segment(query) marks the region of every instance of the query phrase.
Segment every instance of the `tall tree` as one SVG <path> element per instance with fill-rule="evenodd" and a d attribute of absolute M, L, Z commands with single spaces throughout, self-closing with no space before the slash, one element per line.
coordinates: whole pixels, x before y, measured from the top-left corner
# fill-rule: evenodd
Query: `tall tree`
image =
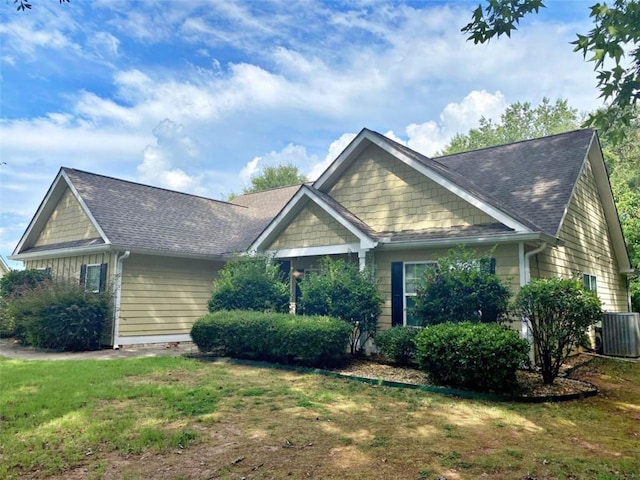
<path fill-rule="evenodd" d="M 518 102 L 507 107 L 498 123 L 484 117 L 480 118 L 480 126 L 464 134 L 456 134 L 442 153 L 449 154 L 481 148 L 570 131 L 579 127 L 580 123 L 579 115 L 577 110 L 569 107 L 566 100 L 558 99 L 553 105 L 546 96 L 535 109 L 529 102 L 522 103 Z"/>
<path fill-rule="evenodd" d="M 584 124 L 609 132 L 612 141 L 620 141 L 625 132 L 624 127 L 630 125 L 633 120 L 634 108 L 640 98 L 640 2 L 636 0 L 615 0 L 611 6 L 604 3 L 597 3 L 590 8 L 590 15 L 595 27 L 584 35 L 577 33 L 577 39 L 571 43 L 575 46 L 574 51 L 582 53 L 584 57 L 594 64 L 601 96 L 609 106 L 591 114 Z M 472 21 L 461 29 L 475 44 L 487 42 L 493 38 L 503 35 L 510 37 L 522 18 L 532 13 L 538 13 L 540 8 L 546 8 L 541 0 L 486 0 L 485 6 L 479 5 L 473 12 Z"/>
<path fill-rule="evenodd" d="M 621 223 L 627 242 L 630 258 L 633 266 L 640 271 L 640 111 L 636 107 L 634 119 L 624 130 L 623 140 L 615 142 L 605 134 L 602 139 L 603 151 L 609 172 L 612 189 Z M 631 282 L 632 305 L 634 311 L 640 311 L 640 276 L 636 276 Z"/>
<path fill-rule="evenodd" d="M 251 177 L 251 185 L 243 189 L 243 193 L 250 193 L 280 187 L 304 183 L 308 179 L 302 175 L 297 167 L 291 164 L 285 164 L 276 166 L 268 166 L 259 174 Z"/>

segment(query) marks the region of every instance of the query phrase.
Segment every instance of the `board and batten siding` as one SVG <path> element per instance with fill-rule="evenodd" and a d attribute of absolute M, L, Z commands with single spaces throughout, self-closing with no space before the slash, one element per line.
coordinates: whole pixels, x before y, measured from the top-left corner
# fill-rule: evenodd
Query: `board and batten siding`
<path fill-rule="evenodd" d="M 378 324 L 379 330 L 385 330 L 392 327 L 391 304 L 391 262 L 422 262 L 433 261 L 448 255 L 448 249 L 417 249 L 404 251 L 391 250 L 387 251 L 381 250 L 375 252 L 375 269 L 378 289 L 384 301 Z M 517 293 L 519 286 L 519 258 L 517 245 L 498 245 L 491 255 L 496 261 L 496 274 L 511 289 L 513 296 Z M 479 257 L 487 254 L 490 250 L 472 249 L 477 252 Z M 520 325 L 514 322 L 513 328 L 518 329 Z"/>
<path fill-rule="evenodd" d="M 619 273 L 619 264 L 614 252 L 612 243 L 591 165 L 587 160 L 583 168 L 559 234 L 562 245 L 547 249 L 533 258 L 531 262 L 531 276 L 544 278 L 560 276 L 567 279 L 578 274 L 580 279 L 583 273 L 595 275 L 597 279 L 597 294 L 603 302 L 603 309 L 607 311 L 628 311 L 628 296 L 626 277 Z"/>
<path fill-rule="evenodd" d="M 57 204 L 34 243 L 34 246 L 41 246 L 57 244 L 71 241 L 101 238 L 99 233 L 74 196 L 70 189 L 66 188 Z"/>
<path fill-rule="evenodd" d="M 317 246 L 338 245 L 359 242 L 358 238 L 349 231 L 323 209 L 313 202 L 309 201 L 272 243 L 268 248 L 270 250 L 275 250 L 287 248 L 295 248 Z"/>
<path fill-rule="evenodd" d="M 415 230 L 496 223 L 494 219 L 480 210 L 378 147 L 371 145 L 353 162 L 330 190 L 331 196 L 377 232 Z"/>
<path fill-rule="evenodd" d="M 87 255 L 80 255 L 64 257 L 32 260 L 24 260 L 25 269 L 49 269 L 53 278 L 61 280 L 74 281 L 78 282 L 80 278 L 80 271 L 83 264 L 89 265 L 94 264 L 108 264 L 107 275 L 107 290 L 111 290 L 113 285 L 113 279 L 115 260 L 114 254 L 106 252 Z"/>
<path fill-rule="evenodd" d="M 193 323 L 208 312 L 207 303 L 211 296 L 214 277 L 222 266 L 222 262 L 132 254 L 123 264 L 122 286 L 120 304 L 119 337 L 140 336 L 189 334 Z"/>

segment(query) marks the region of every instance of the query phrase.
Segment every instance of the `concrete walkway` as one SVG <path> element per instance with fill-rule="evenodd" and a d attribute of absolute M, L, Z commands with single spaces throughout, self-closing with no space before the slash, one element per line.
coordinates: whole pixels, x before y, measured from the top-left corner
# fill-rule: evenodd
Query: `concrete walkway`
<path fill-rule="evenodd" d="M 74 360 L 97 359 L 104 360 L 124 358 L 132 358 L 166 356 L 178 356 L 198 352 L 197 347 L 192 343 L 167 344 L 149 345 L 123 346 L 118 350 L 108 349 L 86 352 L 61 352 L 45 350 L 21 346 L 13 341 L 13 339 L 4 338 L 0 338 L 0 356 L 8 358 L 31 360 Z"/>

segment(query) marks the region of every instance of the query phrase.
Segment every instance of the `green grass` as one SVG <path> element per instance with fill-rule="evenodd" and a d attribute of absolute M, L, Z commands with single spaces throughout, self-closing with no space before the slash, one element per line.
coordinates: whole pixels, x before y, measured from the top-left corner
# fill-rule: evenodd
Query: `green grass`
<path fill-rule="evenodd" d="M 254 366 L 201 362 L 188 358 L 160 357 L 103 361 L 25 361 L 0 359 L 0 478 L 118 478 L 165 478 L 169 479 L 222 478 L 371 478 L 511 478 L 628 480 L 640 478 L 640 428 L 640 364 L 600 359 L 592 360 L 585 373 L 603 388 L 602 396 L 568 403 L 518 404 L 459 399 L 428 393 L 361 384 L 346 380 Z"/>

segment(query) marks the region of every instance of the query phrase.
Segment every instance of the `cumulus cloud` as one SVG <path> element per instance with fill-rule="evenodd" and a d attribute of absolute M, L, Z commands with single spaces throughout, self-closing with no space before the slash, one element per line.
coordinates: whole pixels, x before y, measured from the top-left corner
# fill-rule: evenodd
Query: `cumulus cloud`
<path fill-rule="evenodd" d="M 315 181 L 320 176 L 357 135 L 354 133 L 345 133 L 330 144 L 329 148 L 324 160 L 313 165 L 306 175 L 310 181 Z"/>
<path fill-rule="evenodd" d="M 202 184 L 203 175 L 195 175 L 191 176 L 174 164 L 184 162 L 197 156 L 198 151 L 190 137 L 184 133 L 183 127 L 169 119 L 165 119 L 154 128 L 153 133 L 156 138 L 156 145 L 148 145 L 144 150 L 142 163 L 136 168 L 141 182 L 176 190 L 200 194 L 205 190 Z"/>

